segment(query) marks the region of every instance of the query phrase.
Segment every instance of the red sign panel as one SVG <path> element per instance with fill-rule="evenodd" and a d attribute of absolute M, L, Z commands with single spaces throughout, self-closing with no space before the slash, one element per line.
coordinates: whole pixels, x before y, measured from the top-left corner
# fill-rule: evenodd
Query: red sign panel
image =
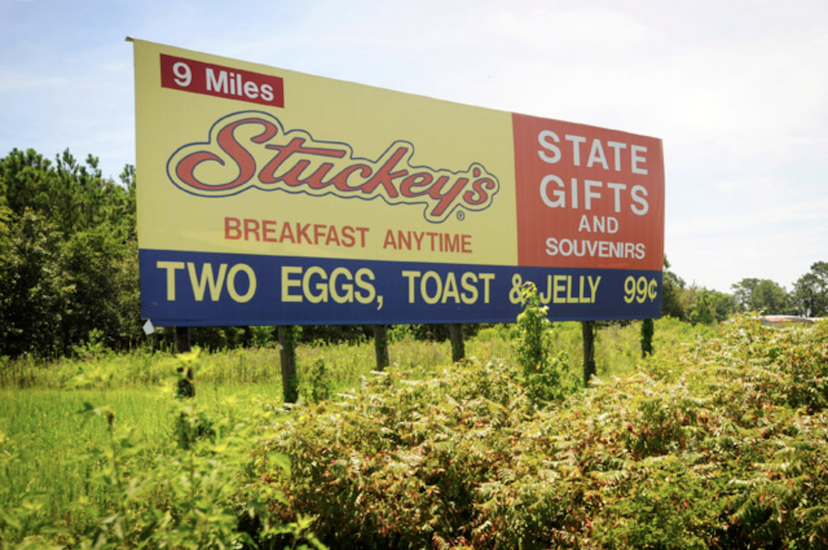
<path fill-rule="evenodd" d="M 606 269 L 660 270 L 663 262 L 664 174 L 661 140 L 566 122 L 513 114 L 515 159 L 519 265 L 539 267 L 584 267 Z"/>
<path fill-rule="evenodd" d="M 162 87 L 229 99 L 232 99 L 280 108 L 284 108 L 284 87 L 282 78 L 229 67 L 161 54 L 160 58 Z"/>

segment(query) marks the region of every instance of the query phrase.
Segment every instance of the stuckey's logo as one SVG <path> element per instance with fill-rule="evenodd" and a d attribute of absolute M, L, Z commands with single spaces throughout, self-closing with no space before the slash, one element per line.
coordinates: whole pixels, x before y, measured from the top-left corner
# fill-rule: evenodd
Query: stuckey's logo
<path fill-rule="evenodd" d="M 442 223 L 455 211 L 480 211 L 489 207 L 500 187 L 498 179 L 477 162 L 462 172 L 413 165 L 414 145 L 405 141 L 395 141 L 375 160 L 357 157 L 349 144 L 319 141 L 303 130 L 285 131 L 278 119 L 267 113 L 255 111 L 233 113 L 217 121 L 212 127 L 207 143 L 191 143 L 181 147 L 168 159 L 167 170 L 170 180 L 183 191 L 205 197 L 227 197 L 255 188 L 266 191 L 282 191 L 316 196 L 333 195 L 338 197 L 371 200 L 380 197 L 390 204 L 424 205 L 424 216 L 429 222 Z"/>

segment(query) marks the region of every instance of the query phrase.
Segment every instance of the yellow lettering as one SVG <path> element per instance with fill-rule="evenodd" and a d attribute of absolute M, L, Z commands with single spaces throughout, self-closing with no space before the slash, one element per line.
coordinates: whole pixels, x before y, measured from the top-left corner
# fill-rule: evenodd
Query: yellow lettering
<path fill-rule="evenodd" d="M 564 281 L 568 279 L 568 277 L 564 275 L 555 275 L 553 279 L 553 284 L 554 294 L 553 303 L 566 303 L 566 299 L 560 296 L 560 293 L 565 291 L 566 287 L 563 285 Z"/>
<path fill-rule="evenodd" d="M 326 272 L 321 267 L 313 266 L 306 270 L 302 280 L 302 289 L 305 296 L 310 303 L 316 303 L 327 302 L 328 295 L 327 276 Z M 320 293 L 316 294 L 312 293 L 311 282 L 311 278 L 315 275 L 319 275 L 324 282 L 315 283 L 315 288 Z"/>
<path fill-rule="evenodd" d="M 245 303 L 251 300 L 255 294 L 257 286 L 257 282 L 255 274 L 251 267 L 245 264 L 235 264 L 230 270 L 228 274 L 227 283 L 228 292 L 231 298 L 238 303 Z M 239 295 L 235 287 L 235 279 L 236 275 L 240 270 L 247 274 L 249 282 L 249 286 L 247 292 L 243 295 Z"/>
<path fill-rule="evenodd" d="M 166 269 L 167 297 L 167 301 L 176 301 L 175 282 L 175 270 L 184 269 L 186 263 L 182 262 L 162 261 L 158 261 L 156 265 L 158 269 Z"/>
<path fill-rule="evenodd" d="M 468 304 L 474 304 L 477 300 L 479 295 L 476 286 L 477 278 L 474 272 L 465 272 L 461 278 L 461 284 L 463 288 L 468 294 L 464 292 L 461 296 L 463 303 Z"/>
<path fill-rule="evenodd" d="M 460 303 L 460 297 L 455 275 L 453 272 L 449 272 L 447 276 L 444 288 L 442 295 L 442 303 L 444 304 L 448 301 L 449 297 L 454 297 L 454 303 Z"/>
<path fill-rule="evenodd" d="M 567 276 L 567 282 L 566 303 L 578 303 L 577 298 L 572 295 L 572 276 Z"/>
<path fill-rule="evenodd" d="M 593 280 L 592 276 L 588 276 L 588 280 L 590 287 L 590 291 L 592 299 L 592 303 L 595 303 L 597 300 L 597 290 L 601 280 L 601 276 L 598 276 L 595 280 L 593 285 Z"/>
<path fill-rule="evenodd" d="M 330 294 L 334 301 L 340 304 L 353 302 L 353 284 L 351 284 L 352 276 L 349 270 L 345 268 L 339 267 L 332 272 L 330 279 Z M 342 285 L 342 289 L 346 292 L 344 295 L 340 294 L 337 285 L 337 280 L 341 277 L 345 277 L 348 283 Z"/>
<path fill-rule="evenodd" d="M 281 298 L 282 302 L 288 302 L 301 303 L 304 298 L 300 295 L 293 295 L 289 292 L 291 288 L 298 288 L 302 285 L 301 280 L 291 279 L 291 275 L 301 275 L 302 268 L 297 266 L 285 266 L 282 268 L 281 293 Z"/>
<path fill-rule="evenodd" d="M 421 276 L 421 272 L 417 271 L 412 271 L 406 270 L 402 272 L 402 275 L 408 279 L 408 303 L 411 304 L 415 303 L 415 280 Z"/>
<path fill-rule="evenodd" d="M 430 305 L 436 304 L 439 300 L 442 292 L 442 282 L 438 274 L 434 271 L 427 271 L 423 276 L 420 284 L 422 297 L 425 302 Z M 429 279 L 433 279 L 437 285 L 437 290 L 433 296 L 429 296 L 427 292 L 427 283 Z"/>
<path fill-rule="evenodd" d="M 356 294 L 356 300 L 363 304 L 369 304 L 376 298 L 376 291 L 373 282 L 376 279 L 374 274 L 369 268 L 360 268 L 356 274 L 356 286 L 362 290 L 366 291 L 366 296 L 358 292 Z M 381 296 L 380 299 L 379 310 L 381 307 Z"/>
<path fill-rule="evenodd" d="M 195 300 L 199 302 L 203 301 L 206 288 L 209 286 L 211 300 L 215 302 L 219 300 L 224 281 L 227 271 L 227 264 L 220 264 L 218 276 L 214 276 L 212 264 L 208 263 L 203 264 L 200 279 L 197 274 L 194 263 L 187 262 L 187 266 Z"/>
<path fill-rule="evenodd" d="M 478 278 L 484 282 L 484 303 L 486 304 L 490 303 L 490 283 L 495 277 L 495 273 L 478 273 Z"/>

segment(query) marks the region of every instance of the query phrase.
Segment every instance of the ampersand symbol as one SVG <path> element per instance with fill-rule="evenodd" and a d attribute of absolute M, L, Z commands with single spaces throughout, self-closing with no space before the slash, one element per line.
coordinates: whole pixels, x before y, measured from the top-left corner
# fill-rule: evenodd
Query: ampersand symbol
<path fill-rule="evenodd" d="M 521 303 L 521 288 L 523 284 L 522 278 L 520 274 L 515 274 L 512 278 L 512 287 L 509 294 L 510 303 L 517 304 Z"/>

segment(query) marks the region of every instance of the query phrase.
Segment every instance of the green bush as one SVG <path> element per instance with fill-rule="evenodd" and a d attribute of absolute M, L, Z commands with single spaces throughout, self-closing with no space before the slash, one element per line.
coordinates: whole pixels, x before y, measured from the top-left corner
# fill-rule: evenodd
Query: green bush
<path fill-rule="evenodd" d="M 286 415 L 280 399 L 224 398 L 230 392 L 219 381 L 257 380 L 276 352 L 244 351 L 184 356 L 196 364 L 196 399 L 173 399 L 176 362 L 146 353 L 125 358 L 108 354 L 52 364 L 3 361 L 9 388 L 0 392 L 0 547 L 215 547 L 245 544 L 268 548 L 326 544 L 336 548 L 820 548 L 828 546 L 828 394 L 828 323 L 777 331 L 745 317 L 717 327 L 690 327 L 671 318 L 655 321 L 655 353 L 642 360 L 636 323 L 603 327 L 596 349 L 612 360 L 589 388 L 543 401 L 513 354 L 505 360 L 486 355 L 447 367 L 448 348 L 407 340 L 395 344 L 398 364 L 381 373 L 371 373 L 372 346 L 300 348 L 300 378 L 325 380 L 324 372 L 363 382 L 326 400 L 295 407 Z M 558 323 L 550 333 L 548 363 L 553 364 L 579 332 L 577 323 Z M 168 379 L 163 399 L 139 389 L 151 376 L 129 378 L 122 370 Z M 179 445 L 174 428 L 177 421 L 194 428 L 186 446 Z M 502 341 L 500 334 L 471 342 L 483 352 Z M 34 380 L 56 383 L 65 389 L 18 389 Z"/>
<path fill-rule="evenodd" d="M 472 359 L 460 367 L 454 367 L 429 380 L 412 380 L 399 371 L 372 374 L 361 388 L 340 401 L 310 407 L 281 425 L 265 450 L 288 455 L 292 465 L 290 477 L 280 476 L 278 486 L 287 498 L 287 503 L 274 505 L 281 510 L 281 521 L 293 521 L 301 515 L 319 517 L 313 529 L 327 544 L 337 548 L 360 547 L 373 548 L 429 546 L 436 535 L 450 538 L 467 528 L 477 500 L 476 482 L 494 475 L 507 463 L 511 445 L 507 438 L 496 437 L 497 445 L 490 445 L 497 434 L 509 434 L 522 414 L 529 414 L 530 407 L 524 391 L 516 380 L 516 371 L 501 361 L 483 364 Z"/>
<path fill-rule="evenodd" d="M 271 503 L 281 522 L 314 515 L 314 529 L 327 545 L 348 548 L 426 547 L 525 548 L 811 548 L 828 546 L 828 424 L 822 380 L 828 377 L 828 324 L 774 332 L 744 317 L 722 327 L 720 337 L 688 345 L 665 338 L 631 376 L 605 378 L 548 408 L 537 409 L 523 380 L 523 368 L 500 361 L 468 361 L 429 379 L 413 380 L 398 369 L 369 377 L 363 386 L 340 400 L 302 409 L 278 428 L 262 451 L 286 454 L 293 464 L 290 475 L 274 475 L 269 486 L 284 492 L 285 501 Z"/>
<path fill-rule="evenodd" d="M 513 343 L 516 360 L 523 370 L 523 380 L 531 400 L 540 405 L 563 398 L 578 389 L 578 378 L 570 368 L 567 355 L 563 352 L 553 356 L 552 324 L 548 318 L 548 306 L 542 306 L 534 283 L 528 282 L 521 286 L 521 300 L 524 310 L 518 315 L 516 325 L 517 333 Z"/>
<path fill-rule="evenodd" d="M 303 377 L 303 381 L 299 388 L 300 394 L 306 403 L 317 403 L 329 399 L 332 394 L 332 386 L 329 371 L 324 357 L 320 357 L 316 359 Z"/>
<path fill-rule="evenodd" d="M 545 369 L 549 362 L 549 356 L 551 352 L 551 323 L 548 318 L 548 306 L 542 306 L 535 285 L 531 282 L 526 282 L 521 287 L 521 304 L 524 310 L 517 316 L 517 336 L 513 343 L 517 362 L 523 369 L 525 377 Z"/>

